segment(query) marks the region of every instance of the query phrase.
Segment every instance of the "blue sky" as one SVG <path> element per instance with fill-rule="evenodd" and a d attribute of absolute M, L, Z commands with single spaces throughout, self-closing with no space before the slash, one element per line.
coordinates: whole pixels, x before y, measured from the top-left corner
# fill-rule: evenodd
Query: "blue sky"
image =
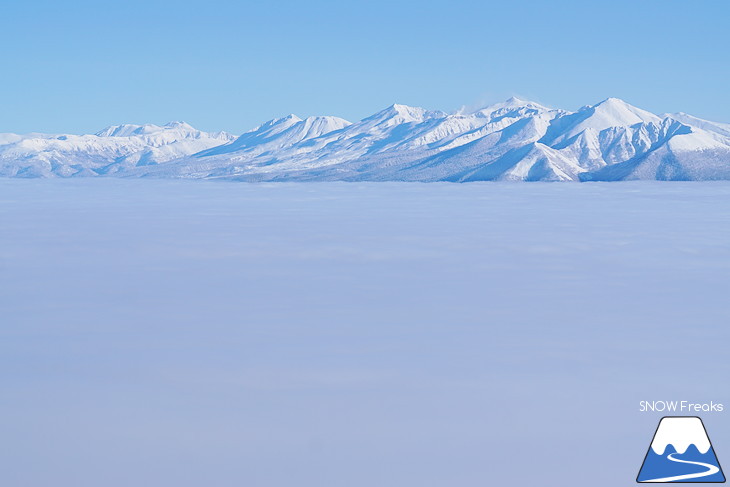
<path fill-rule="evenodd" d="M 730 99 L 728 93 L 730 37 L 727 33 L 730 3 L 723 0 L 698 2 L 662 1 L 551 1 L 350 2 L 316 1 L 241 2 L 133 1 L 121 2 L 16 2 L 4 5 L 0 23 L 0 40 L 4 46 L 0 84 L 4 107 L 0 111 L 0 132 L 94 132 L 109 124 L 184 120 L 202 129 L 242 132 L 265 120 L 292 112 L 302 116 L 325 114 L 357 120 L 395 102 L 451 111 L 463 105 L 483 105 L 516 95 L 570 110 L 614 95 L 653 112 L 684 111 L 705 118 L 730 122 Z"/>

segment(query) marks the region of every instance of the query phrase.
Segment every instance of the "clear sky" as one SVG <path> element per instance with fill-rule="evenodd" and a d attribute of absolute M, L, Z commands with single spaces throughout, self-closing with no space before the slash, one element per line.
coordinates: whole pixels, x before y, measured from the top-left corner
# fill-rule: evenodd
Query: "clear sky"
<path fill-rule="evenodd" d="M 690 2 L 673 0 L 549 1 L 484 1 L 414 2 L 373 0 L 366 2 L 321 1 L 211 2 L 129 0 L 114 2 L 85 1 L 65 2 L 35 1 L 4 3 L 0 19 L 0 41 L 2 45 L 0 132 L 93 132 L 113 123 L 161 123 L 180 119 L 206 130 L 245 131 L 265 120 L 293 112 L 301 116 L 334 114 L 355 121 L 395 102 L 449 111 L 465 106 L 483 105 L 516 95 L 570 110 L 614 95 L 653 112 L 684 111 L 708 119 L 730 122 L 729 1 L 723 0 Z"/>

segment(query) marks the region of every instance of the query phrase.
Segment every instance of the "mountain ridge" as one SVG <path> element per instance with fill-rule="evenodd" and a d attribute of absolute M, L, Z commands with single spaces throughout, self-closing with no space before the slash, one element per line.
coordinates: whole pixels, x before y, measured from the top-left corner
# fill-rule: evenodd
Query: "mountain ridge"
<path fill-rule="evenodd" d="M 452 113 L 394 104 L 354 123 L 335 116 L 299 117 L 293 114 L 268 121 L 237 137 L 225 132 L 212 133 L 200 131 L 186 123 L 113 125 L 90 135 L 48 134 L 0 134 L 0 177 L 66 177 L 99 176 L 222 179 L 249 181 L 519 181 L 613 181 L 637 179 L 664 180 L 703 180 L 730 179 L 730 124 L 712 122 L 684 113 L 656 115 L 614 97 L 570 112 L 514 97 L 473 111 L 461 110 Z"/>

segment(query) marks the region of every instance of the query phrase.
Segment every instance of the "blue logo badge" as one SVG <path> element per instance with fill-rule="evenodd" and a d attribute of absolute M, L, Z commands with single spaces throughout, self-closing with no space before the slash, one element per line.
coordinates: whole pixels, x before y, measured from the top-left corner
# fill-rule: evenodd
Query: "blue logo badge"
<path fill-rule="evenodd" d="M 702 421 L 699 417 L 668 416 L 661 419 L 645 458 L 637 478 L 638 483 L 722 483 L 726 480 Z"/>

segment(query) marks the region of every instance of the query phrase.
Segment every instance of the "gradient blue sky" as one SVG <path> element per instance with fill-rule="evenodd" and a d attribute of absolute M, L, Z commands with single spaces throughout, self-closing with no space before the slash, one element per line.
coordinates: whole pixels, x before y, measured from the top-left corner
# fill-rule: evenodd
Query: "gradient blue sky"
<path fill-rule="evenodd" d="M 301 116 L 327 114 L 357 120 L 395 102 L 451 111 L 463 105 L 483 105 L 517 94 L 552 106 L 573 109 L 613 95 L 654 112 L 683 111 L 709 119 L 730 122 L 730 98 L 728 94 L 730 38 L 727 31 L 730 3 L 724 0 L 695 2 L 667 0 L 625 1 L 398 2 L 394 1 L 345 2 L 321 1 L 234 2 L 140 1 L 118 2 L 6 2 L 0 17 L 0 40 L 4 46 L 2 58 L 0 132 L 94 132 L 109 124 L 184 120 L 204 130 L 246 131 L 264 120 L 294 112 Z"/>

